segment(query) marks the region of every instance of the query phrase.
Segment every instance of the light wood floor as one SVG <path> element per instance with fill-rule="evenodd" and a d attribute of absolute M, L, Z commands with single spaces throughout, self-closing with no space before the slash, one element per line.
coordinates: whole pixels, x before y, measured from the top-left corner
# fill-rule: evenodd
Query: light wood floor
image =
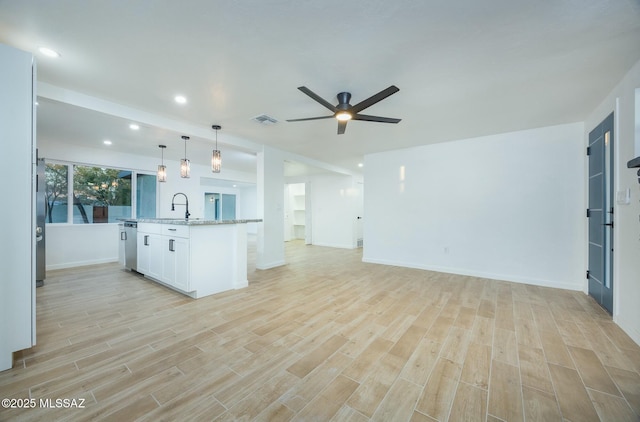
<path fill-rule="evenodd" d="M 250 287 L 194 301 L 110 264 L 49 272 L 45 287 L 38 289 L 38 346 L 17 354 L 14 368 L 0 373 L 0 397 L 85 399 L 85 409 L 0 409 L 0 420 L 147 421 L 171 420 L 354 421 L 523 421 L 638 421 L 640 413 L 640 349 L 592 300 L 583 293 L 401 268 L 361 263 L 361 250 L 338 250 L 288 242 L 286 249 L 288 266 L 265 271 L 249 270 Z"/>

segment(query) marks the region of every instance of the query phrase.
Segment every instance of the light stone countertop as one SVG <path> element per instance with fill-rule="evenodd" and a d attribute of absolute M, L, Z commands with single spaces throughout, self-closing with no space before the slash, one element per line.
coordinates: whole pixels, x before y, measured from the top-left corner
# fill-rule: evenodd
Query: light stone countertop
<path fill-rule="evenodd" d="M 136 221 L 139 223 L 151 223 L 164 224 L 183 225 L 192 226 L 209 225 L 232 224 L 240 224 L 256 222 L 262 222 L 262 219 L 252 219 L 230 220 L 215 220 L 193 219 L 185 220 L 187 219 L 165 218 L 141 218 L 143 219 L 131 220 L 125 220 L 128 221 Z"/>

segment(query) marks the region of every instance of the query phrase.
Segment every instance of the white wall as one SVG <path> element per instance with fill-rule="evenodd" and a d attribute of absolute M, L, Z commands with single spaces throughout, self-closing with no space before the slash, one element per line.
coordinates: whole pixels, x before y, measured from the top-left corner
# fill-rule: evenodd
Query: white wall
<path fill-rule="evenodd" d="M 576 123 L 425 146 L 365 156 L 364 177 L 364 261 L 411 267 L 578 290 L 584 285 L 585 261 L 583 250 L 585 235 L 583 224 L 585 211 L 583 124 Z"/>
<path fill-rule="evenodd" d="M 46 254 L 47 270 L 50 270 L 118 261 L 119 233 L 118 224 L 48 224 L 46 230 Z"/>
<path fill-rule="evenodd" d="M 118 255 L 118 233 L 117 224 L 74 225 L 70 224 L 47 224 L 46 245 L 47 269 L 55 269 L 117 261 Z M 171 202 L 175 192 L 182 192 L 188 195 L 191 218 L 204 218 L 204 193 L 213 187 L 201 185 L 203 179 L 222 178 L 244 182 L 255 183 L 255 175 L 226 169 L 219 175 L 212 174 L 208 166 L 191 164 L 191 178 L 185 179 L 179 178 L 179 161 L 165 160 L 168 175 L 167 182 L 158 184 L 157 218 L 184 218 L 185 206 L 176 205 L 175 211 L 171 211 Z M 158 161 L 157 157 L 150 157 L 111 152 L 106 149 L 85 148 L 39 138 L 39 156 L 48 160 L 54 160 L 127 169 L 152 173 L 157 170 Z M 254 203 L 253 213 L 243 206 L 244 218 L 256 218 L 258 213 L 254 198 L 250 199 L 250 191 L 245 195 L 239 195 L 241 200 L 249 204 Z M 240 193 L 239 189 L 225 188 L 225 193 Z M 184 203 L 184 197 L 178 196 L 175 203 Z"/>
<path fill-rule="evenodd" d="M 311 213 L 312 245 L 325 246 L 341 248 L 356 248 L 356 233 L 357 201 L 360 197 L 355 187 L 355 181 L 353 176 L 331 174 L 310 176 L 310 190 L 306 194 L 311 196 L 310 201 L 312 209 Z"/>
<path fill-rule="evenodd" d="M 253 186 L 243 187 L 238 192 L 239 203 L 237 209 L 237 219 L 254 219 L 258 218 L 257 203 L 257 188 L 254 184 Z M 257 235 L 257 231 L 258 223 L 247 223 L 247 234 Z"/>
<path fill-rule="evenodd" d="M 635 91 L 635 157 L 640 157 L 640 88 L 636 88 Z"/>
<path fill-rule="evenodd" d="M 623 191 L 629 188 L 631 192 L 631 203 L 627 205 L 616 204 L 614 208 L 614 278 L 613 282 L 614 296 L 613 320 L 640 345 L 640 190 L 640 186 L 638 182 L 637 169 L 628 169 L 626 163 L 633 158 L 640 155 L 640 139 L 634 138 L 638 112 L 635 108 L 636 101 L 635 92 L 640 86 L 640 63 L 639 61 L 593 112 L 585 122 L 584 146 L 588 142 L 588 133 L 613 111 L 615 120 L 614 126 L 615 170 L 614 184 L 616 191 Z"/>

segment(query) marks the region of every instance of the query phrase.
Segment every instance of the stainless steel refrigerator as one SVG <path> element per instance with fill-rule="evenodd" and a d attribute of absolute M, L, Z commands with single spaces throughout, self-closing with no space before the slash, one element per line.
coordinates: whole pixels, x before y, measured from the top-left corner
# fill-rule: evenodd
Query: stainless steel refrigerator
<path fill-rule="evenodd" d="M 41 287 L 44 283 L 46 276 L 46 248 L 45 229 L 46 207 L 46 190 L 45 167 L 45 163 L 44 159 L 37 159 L 36 186 L 36 271 L 36 287 Z"/>

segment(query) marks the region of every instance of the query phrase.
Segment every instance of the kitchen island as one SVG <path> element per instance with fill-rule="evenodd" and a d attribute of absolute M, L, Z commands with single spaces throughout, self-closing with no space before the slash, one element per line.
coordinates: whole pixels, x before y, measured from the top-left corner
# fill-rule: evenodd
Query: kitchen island
<path fill-rule="evenodd" d="M 247 238 L 246 223 L 263 221 L 259 219 L 243 220 L 206 220 L 166 219 L 137 219 L 137 271 L 146 277 L 191 297 L 198 298 L 229 290 L 247 287 Z"/>

